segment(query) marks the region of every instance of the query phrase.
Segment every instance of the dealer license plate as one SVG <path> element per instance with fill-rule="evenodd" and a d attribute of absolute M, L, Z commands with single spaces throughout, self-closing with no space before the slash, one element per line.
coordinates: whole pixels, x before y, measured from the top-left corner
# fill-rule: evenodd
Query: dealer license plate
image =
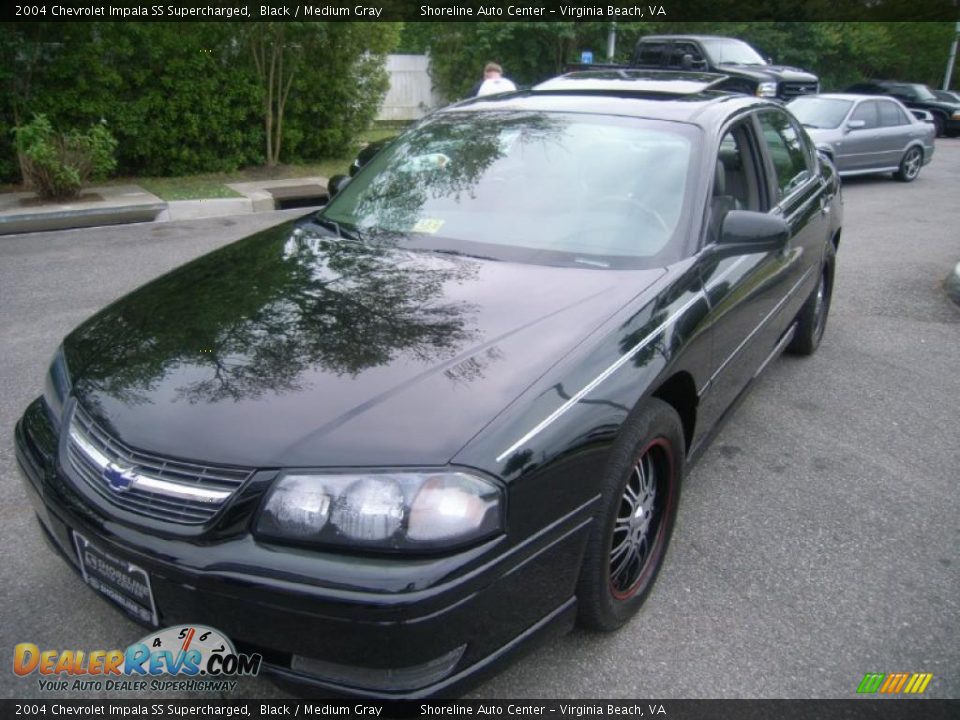
<path fill-rule="evenodd" d="M 138 620 L 157 626 L 158 622 L 157 614 L 148 573 L 140 567 L 107 553 L 92 543 L 75 530 L 73 536 L 83 577 L 88 584 Z"/>

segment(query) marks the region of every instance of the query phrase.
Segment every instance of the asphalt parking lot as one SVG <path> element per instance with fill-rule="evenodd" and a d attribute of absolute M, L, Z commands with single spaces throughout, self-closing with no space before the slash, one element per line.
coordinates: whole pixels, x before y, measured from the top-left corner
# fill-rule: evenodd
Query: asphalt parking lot
<path fill-rule="evenodd" d="M 902 184 L 885 177 L 852 180 L 845 184 L 845 221 L 832 312 L 822 347 L 812 359 L 783 358 L 774 362 L 686 479 L 674 540 L 657 586 L 641 614 L 616 635 L 576 632 L 539 648 L 471 693 L 474 698 L 654 698 L 851 697 L 865 672 L 928 672 L 934 675 L 926 696 L 960 698 L 960 310 L 948 300 L 940 284 L 960 257 L 960 139 L 937 141 L 937 156 L 914 183 Z M 36 678 L 17 678 L 10 669 L 14 644 L 31 641 L 43 648 L 107 649 L 125 647 L 145 633 L 93 594 L 45 545 L 20 485 L 12 444 L 13 425 L 29 401 L 41 392 L 45 366 L 64 333 L 111 300 L 188 259 L 303 211 L 289 211 L 232 218 L 69 231 L 0 238 L 0 556 L 0 695 L 11 698 L 55 697 L 38 691 Z M 285 697 L 266 680 L 241 681 L 233 697 Z"/>

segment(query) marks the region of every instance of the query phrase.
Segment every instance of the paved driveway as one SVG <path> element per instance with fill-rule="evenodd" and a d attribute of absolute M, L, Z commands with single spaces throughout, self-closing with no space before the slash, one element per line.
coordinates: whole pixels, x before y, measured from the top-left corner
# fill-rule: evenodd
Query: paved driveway
<path fill-rule="evenodd" d="M 476 698 L 511 697 L 850 697 L 865 672 L 932 672 L 935 676 L 926 695 L 960 698 L 960 313 L 939 288 L 943 277 L 960 257 L 960 139 L 938 141 L 937 159 L 909 186 L 884 178 L 853 180 L 845 184 L 846 216 L 832 316 L 820 351 L 811 359 L 783 358 L 774 362 L 686 480 L 674 541 L 658 584 L 644 611 L 619 633 L 603 636 L 577 632 L 539 649 L 476 690 Z M 39 393 L 47 361 L 64 333 L 109 300 L 194 256 L 290 216 L 291 212 L 238 218 L 99 229 L 0 238 L 0 516 L 0 666 L 8 669 L 14 643 L 30 641 L 47 648 L 105 649 L 126 646 L 144 633 L 99 599 L 45 547 L 19 485 L 11 441 L 14 422 L 27 403 Z M 0 694 L 9 697 L 37 696 L 36 680 L 22 680 L 0 669 Z M 283 697 L 270 683 L 242 681 L 235 697 Z"/>

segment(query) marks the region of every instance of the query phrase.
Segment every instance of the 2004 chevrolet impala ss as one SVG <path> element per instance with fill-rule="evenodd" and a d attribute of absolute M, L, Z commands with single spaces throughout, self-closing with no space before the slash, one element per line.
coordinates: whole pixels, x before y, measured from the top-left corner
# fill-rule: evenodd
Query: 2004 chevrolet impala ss
<path fill-rule="evenodd" d="M 30 406 L 16 428 L 17 457 L 42 528 L 68 562 L 124 610 L 146 624 L 204 623 L 222 631 L 246 651 L 259 651 L 272 675 L 317 693 L 396 698 L 456 693 L 532 640 L 579 623 L 603 631 L 621 627 L 644 601 L 662 564 L 675 519 L 684 469 L 753 378 L 783 349 L 809 355 L 820 343 L 830 303 L 842 209 L 838 178 L 788 111 L 765 100 L 711 91 L 716 75 L 595 71 L 563 76 L 524 92 L 471 100 L 439 111 L 383 150 L 320 211 L 237 242 L 167 274 L 111 305 L 69 335 L 51 363 L 45 394 Z"/>

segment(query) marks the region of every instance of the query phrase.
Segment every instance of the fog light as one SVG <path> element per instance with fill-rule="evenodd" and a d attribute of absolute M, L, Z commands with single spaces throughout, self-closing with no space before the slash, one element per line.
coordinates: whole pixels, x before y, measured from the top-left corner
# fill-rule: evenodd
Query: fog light
<path fill-rule="evenodd" d="M 447 677 L 459 661 L 467 646 L 463 645 L 424 664 L 402 668 L 390 668 L 382 669 L 351 666 L 294 655 L 291 660 L 291 668 L 295 671 L 320 679 L 343 685 L 365 689 L 387 691 L 404 691 L 424 688 Z"/>

